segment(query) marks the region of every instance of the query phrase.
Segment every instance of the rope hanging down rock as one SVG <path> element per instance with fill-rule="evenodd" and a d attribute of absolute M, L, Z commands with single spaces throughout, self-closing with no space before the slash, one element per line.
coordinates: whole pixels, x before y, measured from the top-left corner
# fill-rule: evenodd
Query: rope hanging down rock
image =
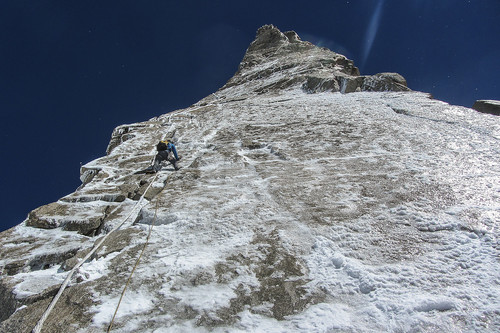
<path fill-rule="evenodd" d="M 40 333 L 44 323 L 53 309 L 65 289 L 69 283 L 74 273 L 97 251 L 107 238 L 124 224 L 132 215 L 136 209 L 143 201 L 146 194 L 158 176 L 157 172 L 148 186 L 138 201 L 134 206 L 131 211 L 121 223 L 119 224 L 103 237 L 83 259 L 76 265 L 72 269 L 60 287 L 58 292 L 32 331 L 32 333 Z"/>
<path fill-rule="evenodd" d="M 149 242 L 153 227 L 157 217 L 158 203 L 156 200 L 156 204 L 154 217 L 151 223 L 147 237 L 143 247 L 139 256 L 129 276 L 121 294 L 116 308 L 111 321 L 108 327 L 107 332 L 110 332 L 112 328 L 114 321 L 122 300 L 127 288 L 136 269 Z"/>

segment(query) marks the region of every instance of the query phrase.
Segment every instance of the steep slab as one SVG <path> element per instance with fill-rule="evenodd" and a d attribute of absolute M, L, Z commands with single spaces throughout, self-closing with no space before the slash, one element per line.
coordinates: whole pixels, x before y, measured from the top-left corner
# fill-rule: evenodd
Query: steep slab
<path fill-rule="evenodd" d="M 25 222 L 1 234 L 1 332 L 31 332 L 67 274 L 104 235 L 111 235 L 93 257 L 80 268 L 43 327 L 48 332 L 103 332 L 110 323 L 122 291 L 151 229 L 148 246 L 129 284 L 112 327 L 118 332 L 247 332 L 258 332 L 485 331 L 500 330 L 498 308 L 500 192 L 499 118 L 431 99 L 424 93 L 405 91 L 361 91 L 342 94 L 340 77 L 361 89 L 368 77 L 361 78 L 350 59 L 302 41 L 293 33 L 282 33 L 273 26 L 261 27 L 234 77 L 218 91 L 190 107 L 136 124 L 122 125 L 114 131 L 106 155 L 81 167 L 82 184 L 75 192 L 50 205 L 35 209 Z M 152 162 L 156 141 L 172 136 L 182 157 L 180 172 L 166 166 L 158 175 L 134 175 Z M 319 79 L 321 89 L 309 89 L 310 78 Z M 388 79 L 402 85 L 398 74 L 382 75 Z M 110 233 L 121 222 L 124 226 Z"/>

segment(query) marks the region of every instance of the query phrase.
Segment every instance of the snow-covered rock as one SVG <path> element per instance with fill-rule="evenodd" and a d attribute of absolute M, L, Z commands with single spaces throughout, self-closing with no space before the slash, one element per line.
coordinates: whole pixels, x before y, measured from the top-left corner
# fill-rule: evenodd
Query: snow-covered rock
<path fill-rule="evenodd" d="M 500 330 L 500 244 L 500 118 L 432 99 L 425 93 L 408 91 L 401 75 L 387 73 L 361 77 L 350 59 L 303 41 L 293 32 L 283 34 L 273 26 L 261 27 L 234 77 L 217 92 L 187 108 L 140 123 L 120 126 L 113 133 L 106 156 L 82 166 L 82 187 L 53 204 L 34 210 L 26 221 L 2 234 L 0 254 L 1 276 L 0 285 L 2 332 L 31 332 L 68 274 L 104 236 L 110 236 L 76 273 L 44 325 L 45 332 L 101 332 L 109 326 L 124 287 L 139 257 L 139 261 L 115 317 L 113 332 L 386 332 L 488 332 Z M 180 172 L 167 165 L 158 175 L 133 174 L 151 164 L 157 141 L 172 136 L 182 159 Z"/>
<path fill-rule="evenodd" d="M 371 76 L 360 76 L 359 71 L 352 61 L 341 55 L 324 48 L 319 48 L 308 42 L 301 41 L 299 36 L 293 31 L 283 33 L 270 24 L 258 29 L 256 38 L 250 45 L 239 67 L 238 71 L 221 90 L 238 85 L 240 97 L 248 94 L 252 95 L 281 90 L 294 86 L 302 85 L 302 89 L 309 93 L 314 93 L 326 91 L 346 93 L 360 91 L 409 91 L 405 79 L 397 73 L 382 73 Z"/>

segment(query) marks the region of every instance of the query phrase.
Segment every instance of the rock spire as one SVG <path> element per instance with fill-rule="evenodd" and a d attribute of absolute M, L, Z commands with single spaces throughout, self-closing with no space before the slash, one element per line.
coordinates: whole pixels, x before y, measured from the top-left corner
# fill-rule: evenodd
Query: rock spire
<path fill-rule="evenodd" d="M 253 93 L 260 93 L 289 88 L 295 86 L 300 86 L 306 93 L 313 93 L 326 91 L 346 93 L 364 91 L 409 91 L 406 81 L 402 76 L 396 73 L 382 73 L 371 76 L 362 76 L 352 60 L 325 48 L 318 47 L 306 41 L 302 41 L 298 35 L 293 31 L 283 33 L 273 25 L 267 25 L 258 29 L 256 37 L 247 50 L 237 72 L 221 90 L 236 86 L 244 86 Z M 266 79 L 266 85 L 262 85 L 262 79 Z"/>
<path fill-rule="evenodd" d="M 485 332 L 500 331 L 498 274 L 499 270 L 500 189 L 499 118 L 429 98 L 428 94 L 408 90 L 401 75 L 384 73 L 363 77 L 350 59 L 302 40 L 293 32 L 283 33 L 273 26 L 263 26 L 248 49 L 235 75 L 221 89 L 191 106 L 143 122 L 118 126 L 113 132 L 105 155 L 82 166 L 80 187 L 56 202 L 34 209 L 22 223 L 0 235 L 0 332 L 31 332 L 72 270 L 76 271 L 43 326 L 42 332 L 60 333 L 105 332 L 117 308 L 112 332 L 395 332 Z M 167 165 L 156 175 L 135 174 L 152 163 L 159 139 L 172 138 L 182 159 L 179 172 Z M 128 288 L 117 310 L 124 285 Z"/>

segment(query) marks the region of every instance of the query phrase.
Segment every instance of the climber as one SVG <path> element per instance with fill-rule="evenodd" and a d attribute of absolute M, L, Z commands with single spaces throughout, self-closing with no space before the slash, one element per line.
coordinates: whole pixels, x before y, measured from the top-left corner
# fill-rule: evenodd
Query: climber
<path fill-rule="evenodd" d="M 166 160 L 170 162 L 174 167 L 176 171 L 180 169 L 177 162 L 180 160 L 175 146 L 170 139 L 166 139 L 159 142 L 156 147 L 158 152 L 155 158 L 152 168 L 155 173 L 161 170 L 161 163 Z"/>

